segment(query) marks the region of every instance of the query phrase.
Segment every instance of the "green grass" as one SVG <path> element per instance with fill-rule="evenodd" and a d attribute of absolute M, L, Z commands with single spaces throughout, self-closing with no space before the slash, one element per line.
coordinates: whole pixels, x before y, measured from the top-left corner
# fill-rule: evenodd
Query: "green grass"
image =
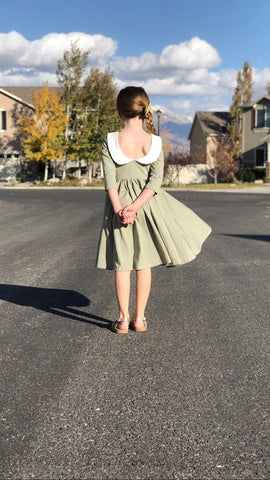
<path fill-rule="evenodd" d="M 163 184 L 162 187 L 168 189 L 172 188 L 187 189 L 198 189 L 202 190 L 207 189 L 215 190 L 241 188 L 261 186 L 252 182 L 246 182 L 238 183 L 228 183 L 208 184 Z M 75 178 L 71 179 L 67 178 L 55 184 L 47 182 L 42 181 L 38 181 L 34 182 L 33 186 L 42 187 L 84 187 L 104 187 L 104 180 L 94 180 L 90 183 L 87 183 L 82 186 L 79 179 Z"/>
<path fill-rule="evenodd" d="M 80 179 L 76 178 L 67 178 L 67 177 L 63 180 L 58 181 L 60 182 L 54 183 L 50 183 L 50 179 L 49 181 L 35 181 L 33 184 L 34 187 L 53 187 L 51 188 L 58 187 L 85 187 L 89 186 L 93 187 L 98 186 L 104 186 L 104 182 L 99 180 L 94 180 L 90 183 L 88 182 L 85 184 L 81 185 L 80 183 Z"/>
<path fill-rule="evenodd" d="M 164 188 L 180 188 L 184 189 L 186 188 L 191 189 L 214 189 L 212 190 L 221 189 L 227 189 L 242 188 L 258 186 L 258 185 L 253 182 L 251 183 L 244 182 L 243 183 L 239 183 L 235 184 L 231 183 L 206 184 L 173 184 L 163 185 Z"/>

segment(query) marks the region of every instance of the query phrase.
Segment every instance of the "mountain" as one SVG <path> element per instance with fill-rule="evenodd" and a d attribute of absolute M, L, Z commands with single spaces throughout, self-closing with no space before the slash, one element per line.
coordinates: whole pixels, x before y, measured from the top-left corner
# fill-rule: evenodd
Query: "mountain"
<path fill-rule="evenodd" d="M 188 137 L 192 124 L 192 123 L 179 124 L 172 121 L 168 121 L 164 123 L 163 123 L 161 127 L 161 128 L 165 127 L 168 129 L 172 143 L 176 145 L 180 145 L 188 149 L 189 148 L 189 144 Z"/>

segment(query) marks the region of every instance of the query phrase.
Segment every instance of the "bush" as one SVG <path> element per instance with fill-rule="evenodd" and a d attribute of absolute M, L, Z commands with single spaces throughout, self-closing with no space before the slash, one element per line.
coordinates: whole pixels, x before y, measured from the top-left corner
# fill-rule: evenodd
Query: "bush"
<path fill-rule="evenodd" d="M 245 167 L 243 168 L 237 172 L 236 177 L 240 182 L 246 182 L 251 183 L 249 182 L 254 182 L 256 178 L 256 176 L 255 172 L 253 168 Z"/>
<path fill-rule="evenodd" d="M 264 180 L 266 175 L 266 168 L 254 168 L 255 176 L 256 181 L 257 179 Z"/>

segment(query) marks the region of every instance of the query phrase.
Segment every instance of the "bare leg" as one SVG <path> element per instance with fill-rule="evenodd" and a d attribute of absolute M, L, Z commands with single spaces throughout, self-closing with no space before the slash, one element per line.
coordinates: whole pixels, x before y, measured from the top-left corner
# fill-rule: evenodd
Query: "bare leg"
<path fill-rule="evenodd" d="M 139 328 L 143 326 L 143 321 L 146 307 L 150 292 L 151 286 L 151 268 L 145 269 L 136 271 L 136 308 L 133 319 L 134 321 L 134 325 Z"/>
<path fill-rule="evenodd" d="M 119 309 L 119 319 L 129 319 L 129 308 L 130 286 L 130 271 L 115 271 L 115 278 L 116 292 L 118 301 Z M 127 327 L 124 323 L 119 325 L 119 329 L 126 329 Z"/>

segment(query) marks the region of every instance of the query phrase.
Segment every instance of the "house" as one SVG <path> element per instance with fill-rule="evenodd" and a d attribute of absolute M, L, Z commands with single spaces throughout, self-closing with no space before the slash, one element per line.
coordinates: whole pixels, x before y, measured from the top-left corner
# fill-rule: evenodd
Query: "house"
<path fill-rule="evenodd" d="M 11 182 L 16 180 L 16 175 L 20 172 L 23 152 L 22 150 L 21 141 L 18 131 L 18 120 L 20 115 L 30 115 L 34 110 L 32 103 L 32 96 L 34 91 L 40 87 L 0 87 L 0 181 L 9 181 Z M 54 93 L 59 93 L 59 88 L 53 87 L 50 89 L 56 92 Z"/>
<path fill-rule="evenodd" d="M 28 162 L 24 161 L 21 140 L 18 130 L 18 120 L 20 115 L 29 115 L 34 111 L 34 107 L 32 101 L 34 91 L 41 87 L 0 87 L 0 181 L 15 182 L 17 176 L 23 169 L 27 176 L 27 171 L 32 175 L 34 170 L 42 176 L 44 169 L 44 164 L 35 162 Z M 81 172 L 81 166 L 85 171 L 88 166 L 87 162 L 82 160 L 81 162 L 71 161 L 67 163 L 67 168 L 71 174 L 79 176 Z M 92 175 L 98 177 L 103 177 L 102 168 L 99 162 L 93 162 L 92 169 Z M 49 87 L 51 91 L 61 96 L 61 87 Z M 63 169 L 63 162 L 59 161 L 57 164 L 58 174 L 61 174 Z"/>
<path fill-rule="evenodd" d="M 197 111 L 194 118 L 188 139 L 190 140 L 190 152 L 191 156 L 194 160 L 194 163 L 200 162 L 205 163 L 211 168 L 214 164 L 215 153 L 218 141 L 227 134 L 230 123 L 230 112 L 213 112 Z"/>
<path fill-rule="evenodd" d="M 270 95 L 265 94 L 249 104 L 240 106 L 243 112 L 242 117 L 242 162 L 244 166 L 261 168 L 266 167 L 268 171 L 265 177 L 270 178 L 270 99 Z"/>

